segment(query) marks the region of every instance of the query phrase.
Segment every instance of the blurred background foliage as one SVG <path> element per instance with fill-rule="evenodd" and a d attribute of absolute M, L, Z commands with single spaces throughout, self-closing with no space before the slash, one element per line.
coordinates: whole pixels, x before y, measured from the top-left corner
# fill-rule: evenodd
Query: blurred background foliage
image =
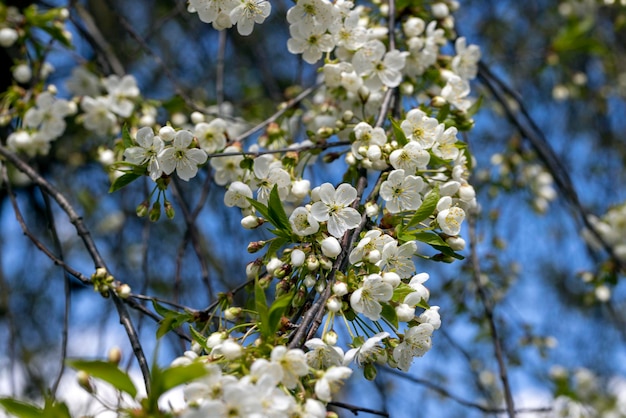
<path fill-rule="evenodd" d="M 626 199 L 626 5 L 619 1 L 569 0 L 465 0 L 455 16 L 458 33 L 482 48 L 483 70 L 472 91 L 483 99 L 474 130 L 465 137 L 477 161 L 474 183 L 482 211 L 475 224 L 480 272 L 469 258 L 451 265 L 425 266 L 430 275 L 431 303 L 440 304 L 444 324 L 431 353 L 415 364 L 409 378 L 381 371 L 375 381 L 346 388 L 345 402 L 390 412 L 391 416 L 498 416 L 492 407 L 481 410 L 477 404 L 501 406 L 503 397 L 487 319 L 474 278 L 478 277 L 492 302 L 517 406 L 553 407 L 559 395 L 594 406 L 590 416 L 626 416 L 624 394 L 618 406 L 618 389 L 626 390 L 626 294 L 618 262 L 582 239 L 585 212 L 599 216 Z M 144 97 L 165 101 L 156 121 L 163 123 L 177 113 L 190 114 L 200 104 L 215 105 L 222 97 L 239 121 L 259 121 L 271 116 L 277 104 L 316 82 L 316 71 L 285 50 L 287 31 L 283 16 L 290 2 L 274 0 L 272 16 L 247 39 L 230 30 L 225 37 L 187 12 L 185 1 L 71 0 L 68 6 L 75 50 L 52 46 L 46 56 L 56 69 L 48 81 L 58 86 L 61 97 L 67 93 L 64 84 L 75 64 L 86 62 L 104 76 L 121 70 L 135 76 Z M 255 258 L 243 250 L 251 240 L 262 239 L 264 233 L 242 230 L 238 216 L 222 204 L 223 190 L 211 183 L 208 169 L 187 185 L 176 181 L 173 190 L 177 218 L 153 223 L 134 215 L 137 204 L 147 196 L 149 184 L 140 182 L 112 195 L 106 194 L 110 181 L 96 157 L 99 145 L 112 146 L 114 138 L 91 136 L 70 127 L 67 134 L 55 143 L 51 157 L 35 161 L 39 170 L 77 205 L 116 277 L 130 284 L 135 293 L 154 296 L 199 309 L 245 280 L 245 263 Z M 61 367 L 59 360 L 64 306 L 63 274 L 23 236 L 3 187 L 0 222 L 0 316 L 3 392 L 34 398 L 46 392 Z M 130 365 L 131 356 L 110 301 L 72 281 L 69 338 L 69 356 L 104 356 L 113 344 L 121 345 Z M 42 241 L 53 245 L 48 222 L 54 217 L 66 261 L 87 274 L 94 269 L 63 214 L 48 210 L 39 190 L 26 184 L 16 191 L 26 222 Z M 560 164 L 551 164 L 506 115 L 506 104 L 517 112 L 527 110 Z M 170 360 L 185 348 L 177 336 L 167 335 L 159 348 L 163 363 Z M 519 96 L 499 101 L 487 84 L 486 70 Z M 133 312 L 145 341 L 153 341 L 157 325 L 142 313 Z M 216 90 L 219 42 L 226 42 L 224 91 Z M 3 63 L 0 81 L 4 91 L 11 83 L 11 73 Z M 552 180 L 564 177 L 572 182 L 576 197 Z M 182 215 L 200 207 L 197 219 L 190 228 Z M 2 63 L 10 62 L 13 51 L 2 49 Z M 519 416 L 552 416 L 553 412 L 531 412 Z M 23 8 L 33 1 L 3 2 Z M 67 4 L 37 2 L 42 8 Z M 328 179 L 333 173 L 315 173 L 310 173 Z M 1 132 L 3 142 L 9 132 L 6 126 Z"/>

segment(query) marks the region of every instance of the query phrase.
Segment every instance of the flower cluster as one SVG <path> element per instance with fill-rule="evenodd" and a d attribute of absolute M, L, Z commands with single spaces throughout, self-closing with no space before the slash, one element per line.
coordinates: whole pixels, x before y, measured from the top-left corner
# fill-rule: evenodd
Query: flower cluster
<path fill-rule="evenodd" d="M 188 10 L 197 13 L 201 21 L 207 23 L 211 23 L 216 30 L 221 30 L 229 28 L 235 24 L 240 35 L 246 36 L 251 34 L 255 23 L 260 24 L 264 22 L 271 12 L 271 3 L 266 0 L 190 0 Z"/>

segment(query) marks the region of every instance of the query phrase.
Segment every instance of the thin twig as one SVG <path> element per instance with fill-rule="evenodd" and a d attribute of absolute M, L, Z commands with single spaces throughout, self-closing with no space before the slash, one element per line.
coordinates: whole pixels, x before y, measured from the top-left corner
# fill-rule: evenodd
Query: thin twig
<path fill-rule="evenodd" d="M 52 386 L 51 391 L 53 398 L 57 391 L 65 370 L 65 366 L 67 355 L 69 328 L 69 319 L 71 299 L 70 294 L 70 278 L 67 272 L 63 268 L 64 288 L 64 303 L 63 326 L 62 333 L 60 370 Z M 62 246 L 57 231 L 55 221 L 48 194 L 42 193 L 43 200 L 45 205 L 45 212 L 49 230 L 51 234 L 53 243 L 60 260 L 64 260 Z"/>
<path fill-rule="evenodd" d="M 216 68 L 216 100 L 218 117 L 222 117 L 222 106 L 224 102 L 224 76 L 225 62 L 224 64 L 225 56 L 226 45 L 227 35 L 227 31 L 223 30 L 219 31 L 218 50 Z"/>
<path fill-rule="evenodd" d="M 515 418 L 515 411 L 514 402 L 508 378 L 507 368 L 505 362 L 500 339 L 495 322 L 493 308 L 484 288 L 481 281 L 481 268 L 478 256 L 476 229 L 476 214 L 471 213 L 468 220 L 468 224 L 470 244 L 470 260 L 472 267 L 472 276 L 480 298 L 482 302 L 487 320 L 489 324 L 496 358 L 498 366 L 500 379 L 504 390 L 506 408 L 509 418 Z"/>
<path fill-rule="evenodd" d="M 329 402 L 328 405 L 349 410 L 351 412 L 356 416 L 361 412 L 367 413 L 384 417 L 391 417 L 388 413 L 382 411 L 378 411 L 373 409 L 362 407 L 357 406 L 340 402 Z"/>
<path fill-rule="evenodd" d="M 413 376 L 397 370 L 385 367 L 378 369 L 384 372 L 423 386 L 431 390 L 464 406 L 479 410 L 485 413 L 495 414 L 506 413 L 508 409 L 490 407 L 473 402 L 462 398 L 454 394 L 445 388 L 435 384 L 429 380 Z M 550 412 L 554 409 L 551 407 L 539 407 L 535 408 L 520 408 L 515 410 L 516 413 L 535 413 Z"/>

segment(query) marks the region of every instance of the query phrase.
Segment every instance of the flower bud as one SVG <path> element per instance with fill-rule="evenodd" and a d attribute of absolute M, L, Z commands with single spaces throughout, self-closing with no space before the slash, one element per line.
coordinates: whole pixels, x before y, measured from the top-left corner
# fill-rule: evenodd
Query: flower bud
<path fill-rule="evenodd" d="M 108 361 L 113 364 L 117 365 L 120 363 L 122 355 L 121 350 L 119 347 L 114 347 L 109 350 L 108 355 Z"/>
<path fill-rule="evenodd" d="M 13 77 L 18 83 L 25 84 L 31 80 L 32 76 L 32 70 L 27 64 L 21 64 L 14 67 L 13 72 Z"/>
<path fill-rule="evenodd" d="M 306 300 L 307 292 L 305 287 L 301 286 L 296 293 L 293 298 L 291 303 L 293 307 L 298 308 L 302 306 Z"/>
<path fill-rule="evenodd" d="M 282 265 L 282 261 L 275 257 L 274 257 L 267 263 L 266 268 L 268 274 L 273 275 L 274 275 L 275 271 L 279 269 Z"/>
<path fill-rule="evenodd" d="M 275 293 L 275 297 L 278 298 L 286 294 L 291 290 L 292 286 L 289 280 L 285 279 L 286 280 L 282 280 L 276 284 Z"/>
<path fill-rule="evenodd" d="M 379 211 L 379 206 L 374 202 L 366 202 L 365 207 L 366 215 L 370 218 L 372 218 L 378 215 Z"/>
<path fill-rule="evenodd" d="M 401 280 L 400 276 L 397 273 L 393 272 L 385 272 L 381 275 L 383 282 L 390 284 L 393 288 L 395 288 L 400 284 Z"/>
<path fill-rule="evenodd" d="M 466 242 L 463 238 L 456 236 L 451 236 L 447 238 L 446 237 L 445 241 L 450 247 L 453 251 L 461 251 L 465 249 Z"/>
<path fill-rule="evenodd" d="M 158 135 L 163 141 L 167 141 L 168 142 L 173 141 L 176 134 L 176 132 L 173 127 L 169 126 L 164 126 L 160 128 Z"/>
<path fill-rule="evenodd" d="M 76 378 L 79 385 L 81 387 L 89 393 L 94 393 L 95 389 L 92 384 L 91 381 L 90 377 L 88 373 L 82 370 L 79 370 L 76 375 Z"/>
<path fill-rule="evenodd" d="M 250 242 L 247 248 L 247 250 L 250 254 L 255 253 L 259 251 L 265 246 L 267 242 L 265 241 L 257 241 L 255 242 Z"/>
<path fill-rule="evenodd" d="M 351 165 L 355 165 L 357 161 L 353 154 L 350 152 L 348 152 L 345 157 L 345 160 L 346 164 Z"/>
<path fill-rule="evenodd" d="M 335 258 L 341 253 L 342 249 L 340 244 L 338 240 L 333 236 L 329 236 L 322 241 L 321 245 L 322 253 L 326 256 L 330 258 Z"/>
<path fill-rule="evenodd" d="M 313 287 L 316 283 L 316 279 L 314 275 L 309 274 L 307 275 L 306 275 L 304 280 L 303 283 L 305 287 L 309 288 Z"/>
<path fill-rule="evenodd" d="M 334 284 L 332 289 L 334 294 L 339 297 L 346 295 L 348 292 L 348 288 L 345 282 L 339 282 L 339 281 Z"/>
<path fill-rule="evenodd" d="M 123 284 L 116 289 L 117 293 L 118 296 L 122 299 L 126 299 L 130 296 L 131 292 L 131 287 L 127 284 Z"/>
<path fill-rule="evenodd" d="M 8 48 L 12 46 L 18 38 L 19 36 L 16 30 L 11 28 L 3 28 L 1 29 L 0 30 L 0 46 L 5 47 L 3 48 Z"/>
<path fill-rule="evenodd" d="M 243 217 L 240 223 L 241 223 L 242 227 L 249 230 L 254 229 L 258 227 L 264 223 L 264 219 L 258 217 L 254 215 L 250 215 Z"/>
<path fill-rule="evenodd" d="M 403 304 L 398 305 L 395 309 L 398 321 L 403 322 L 408 322 L 414 319 L 415 317 L 415 308 L 403 303 Z"/>
<path fill-rule="evenodd" d="M 292 183 L 291 192 L 296 198 L 301 199 L 307 196 L 310 190 L 310 180 L 300 179 L 302 180 L 297 180 Z"/>
<path fill-rule="evenodd" d="M 138 217 L 144 217 L 148 214 L 149 208 L 149 202 L 147 201 L 145 201 L 138 205 L 136 209 L 136 213 Z"/>
<path fill-rule="evenodd" d="M 320 264 L 318 259 L 315 255 L 311 254 L 307 259 L 307 269 L 312 272 L 316 271 L 319 268 Z"/>
<path fill-rule="evenodd" d="M 149 219 L 151 222 L 155 222 L 159 220 L 161 213 L 161 206 L 159 201 L 155 201 L 153 205 L 148 214 Z"/>
<path fill-rule="evenodd" d="M 190 117 L 193 124 L 197 124 L 205 121 L 205 116 L 201 113 L 197 111 L 195 111 L 191 113 Z"/>
<path fill-rule="evenodd" d="M 331 345 L 336 345 L 338 340 L 338 335 L 334 330 L 330 330 L 324 334 L 322 339 L 326 344 Z"/>
<path fill-rule="evenodd" d="M 306 255 L 303 251 L 299 249 L 296 249 L 292 251 L 290 255 L 291 259 L 291 265 L 294 267 L 299 267 L 303 265 L 306 259 Z"/>
<path fill-rule="evenodd" d="M 365 379 L 372 381 L 376 378 L 377 372 L 375 367 L 373 363 L 368 363 L 364 365 L 364 371 L 363 371 Z"/>
<path fill-rule="evenodd" d="M 164 206 L 165 213 L 168 218 L 169 219 L 173 219 L 175 215 L 175 211 L 170 201 L 166 200 L 165 199 Z"/>
<path fill-rule="evenodd" d="M 232 321 L 236 320 L 242 312 L 242 308 L 238 307 L 230 307 L 224 311 L 224 316 L 227 320 Z"/>
<path fill-rule="evenodd" d="M 251 262 L 246 265 L 246 276 L 249 280 L 250 279 L 254 278 L 259 274 L 262 263 L 260 259 L 258 259 L 252 262 Z"/>
<path fill-rule="evenodd" d="M 328 311 L 335 313 L 339 312 L 341 310 L 342 304 L 340 300 L 338 300 L 335 296 L 331 296 L 328 300 L 326 304 Z"/>
<path fill-rule="evenodd" d="M 331 270 L 333 264 L 331 260 L 325 257 L 320 257 L 319 259 L 321 268 L 325 270 Z"/>
<path fill-rule="evenodd" d="M 227 339 L 220 345 L 213 350 L 218 351 L 222 354 L 225 359 L 230 360 L 234 360 L 240 357 L 243 353 L 243 348 L 238 343 L 231 339 Z"/>

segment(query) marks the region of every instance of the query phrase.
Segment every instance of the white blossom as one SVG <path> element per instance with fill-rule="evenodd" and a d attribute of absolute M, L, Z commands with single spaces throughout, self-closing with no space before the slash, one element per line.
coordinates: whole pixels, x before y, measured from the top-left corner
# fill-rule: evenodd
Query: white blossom
<path fill-rule="evenodd" d="M 357 210 L 348 206 L 357 198 L 357 192 L 355 188 L 346 183 L 340 184 L 336 190 L 330 183 L 323 183 L 319 189 L 319 196 L 321 201 L 313 203 L 311 209 L 311 213 L 316 220 L 320 222 L 328 221 L 328 232 L 336 238 L 340 238 L 347 230 L 356 228 L 360 224 L 361 216 Z"/>
<path fill-rule="evenodd" d="M 205 151 L 197 148 L 189 148 L 193 139 L 192 133 L 186 130 L 182 130 L 177 132 L 171 147 L 164 148 L 158 155 L 159 162 L 164 173 L 170 175 L 175 169 L 178 176 L 183 180 L 187 181 L 196 175 L 198 170 L 198 165 L 204 164 L 207 159 L 207 155 Z"/>
<path fill-rule="evenodd" d="M 131 163 L 142 166 L 147 165 L 148 172 L 152 180 L 155 181 L 162 175 L 163 169 L 162 171 L 158 158 L 158 154 L 164 149 L 164 144 L 162 140 L 159 136 L 155 136 L 151 127 L 145 127 L 138 130 L 136 136 L 136 141 L 139 146 L 131 147 L 127 148 L 124 153 L 125 160 Z"/>
<path fill-rule="evenodd" d="M 388 179 L 381 184 L 380 195 L 386 202 L 386 208 L 391 213 L 397 213 L 405 211 L 409 211 L 418 209 L 422 202 L 420 193 L 424 186 L 424 180 L 420 177 L 405 174 L 404 170 L 399 169 L 393 171 L 389 174 Z"/>
<path fill-rule="evenodd" d="M 369 274 L 363 281 L 362 286 L 353 292 L 350 298 L 350 303 L 355 312 L 364 314 L 368 318 L 372 320 L 379 320 L 382 309 L 380 302 L 386 302 L 390 300 L 393 294 L 393 287 L 389 284 L 383 281 L 382 277 L 378 274 Z"/>

